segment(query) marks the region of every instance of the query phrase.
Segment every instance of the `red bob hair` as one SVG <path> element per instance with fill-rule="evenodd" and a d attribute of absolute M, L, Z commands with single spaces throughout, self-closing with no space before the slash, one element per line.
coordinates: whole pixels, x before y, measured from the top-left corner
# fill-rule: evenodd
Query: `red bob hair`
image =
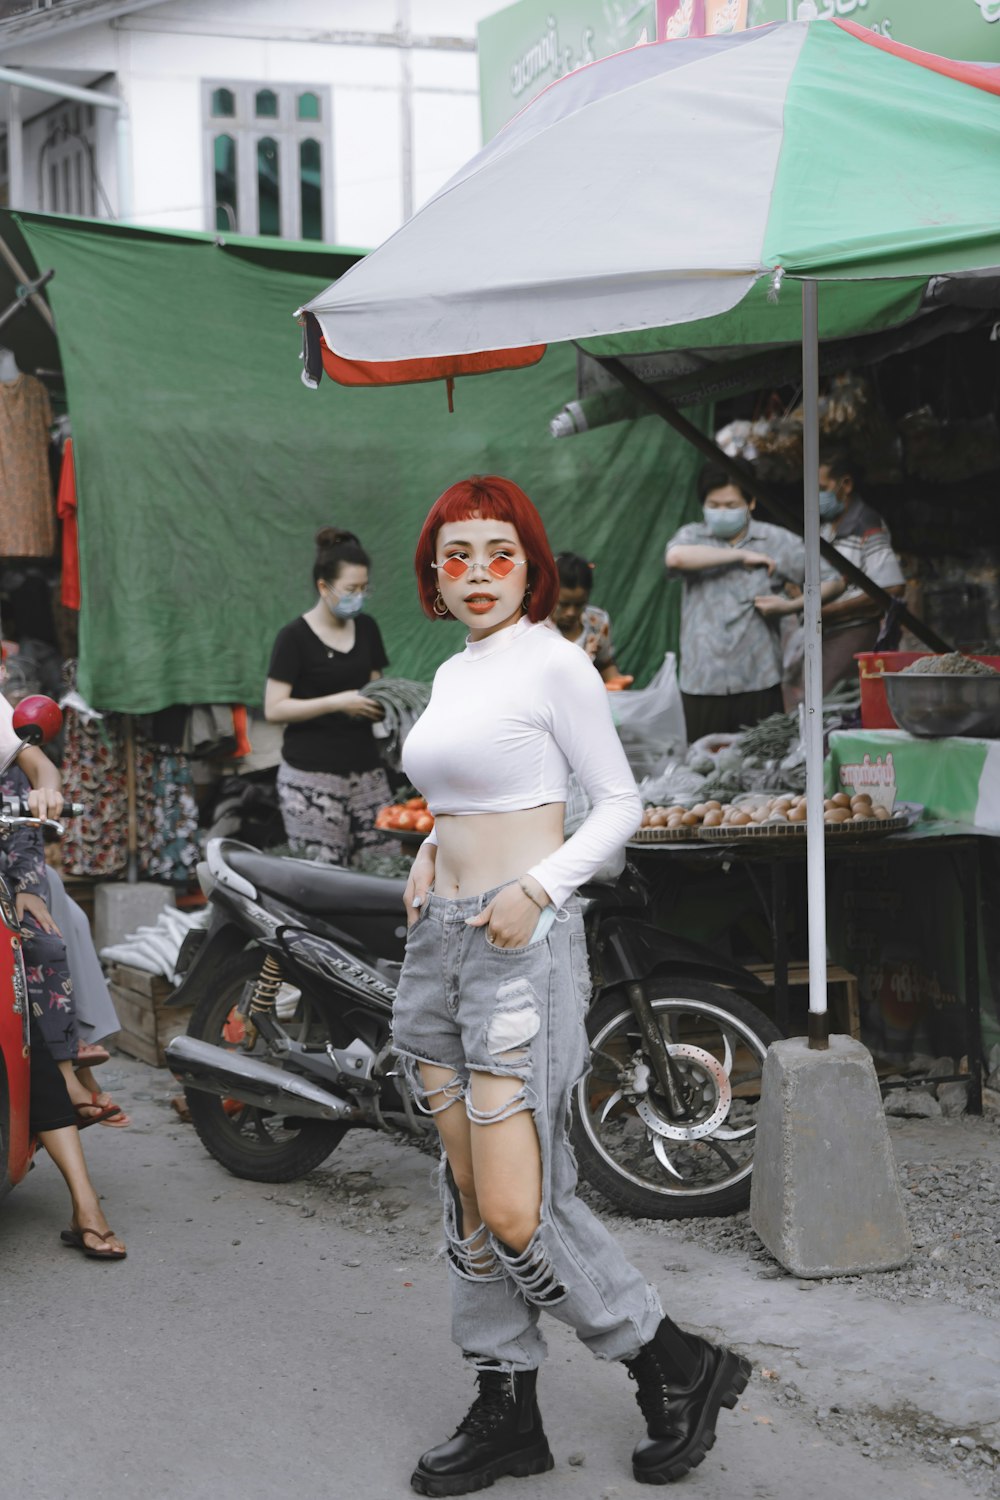
<path fill-rule="evenodd" d="M 471 476 L 450 486 L 431 507 L 419 537 L 414 560 L 420 598 L 424 612 L 432 619 L 453 618 L 452 614 L 438 615 L 433 608 L 437 587 L 436 575 L 431 565 L 434 561 L 437 535 L 443 524 L 477 518 L 506 522 L 516 529 L 528 563 L 528 586 L 530 590 L 527 614 L 533 624 L 548 618 L 556 604 L 560 588 L 557 570 L 542 520 L 534 504 L 514 482 L 499 476 Z"/>

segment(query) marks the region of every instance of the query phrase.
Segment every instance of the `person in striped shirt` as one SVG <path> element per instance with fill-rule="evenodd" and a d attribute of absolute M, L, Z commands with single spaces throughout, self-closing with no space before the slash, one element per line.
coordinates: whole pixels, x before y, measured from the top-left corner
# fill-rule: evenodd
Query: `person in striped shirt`
<path fill-rule="evenodd" d="M 859 490 L 864 477 L 861 465 L 842 447 L 821 448 L 818 477 L 821 536 L 893 598 L 905 593 L 905 581 L 885 520 L 865 501 Z M 882 605 L 848 581 L 844 593 L 822 605 L 824 697 L 839 681 L 856 676 L 855 654 L 874 649 L 884 611 Z M 801 626 L 796 639 L 785 643 L 785 676 L 783 686 L 786 710 L 800 702 L 803 696 Z"/>

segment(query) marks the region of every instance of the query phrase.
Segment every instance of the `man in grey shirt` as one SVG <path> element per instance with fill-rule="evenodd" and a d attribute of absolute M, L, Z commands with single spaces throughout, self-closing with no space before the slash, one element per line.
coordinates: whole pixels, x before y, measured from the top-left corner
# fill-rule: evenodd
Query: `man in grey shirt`
<path fill-rule="evenodd" d="M 801 611 L 804 573 L 804 545 L 802 539 L 783 528 L 755 520 L 753 492 L 735 484 L 721 466 L 706 464 L 699 477 L 698 491 L 705 520 L 684 525 L 668 543 L 665 558 L 668 574 L 683 579 L 680 652 L 680 684 L 690 742 L 712 732 L 736 732 L 782 709 L 781 618 Z M 824 602 L 842 592 L 843 580 L 824 563 L 821 594 Z M 794 597 L 784 591 L 789 584 L 797 585 Z"/>

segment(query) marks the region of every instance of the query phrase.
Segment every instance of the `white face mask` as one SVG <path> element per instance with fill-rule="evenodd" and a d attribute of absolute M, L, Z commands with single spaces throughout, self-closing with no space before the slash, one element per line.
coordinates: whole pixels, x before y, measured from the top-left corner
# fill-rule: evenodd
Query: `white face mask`
<path fill-rule="evenodd" d="M 334 594 L 324 595 L 324 601 L 330 613 L 335 619 L 342 620 L 351 618 L 359 613 L 363 607 L 367 593 L 362 591 L 341 597 Z"/>
<path fill-rule="evenodd" d="M 722 506 L 705 505 L 703 509 L 705 522 L 712 534 L 722 539 L 730 539 L 740 534 L 746 527 L 749 521 L 749 509 L 745 506 L 738 509 Z"/>
<path fill-rule="evenodd" d="M 819 513 L 821 520 L 826 522 L 834 520 L 843 513 L 845 506 L 835 489 L 819 489 Z"/>

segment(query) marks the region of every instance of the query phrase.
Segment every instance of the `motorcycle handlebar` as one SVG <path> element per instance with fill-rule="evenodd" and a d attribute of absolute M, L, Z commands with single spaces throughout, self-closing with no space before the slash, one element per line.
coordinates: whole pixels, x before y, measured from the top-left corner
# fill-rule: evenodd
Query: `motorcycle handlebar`
<path fill-rule="evenodd" d="M 57 837 L 62 838 L 66 831 L 62 821 L 52 818 L 40 818 L 33 815 L 29 809 L 27 799 L 19 798 L 5 798 L 0 801 L 0 834 L 5 834 L 17 827 L 47 828 L 53 831 Z M 85 811 L 85 805 L 75 802 L 64 802 L 61 818 L 79 816 Z"/>

